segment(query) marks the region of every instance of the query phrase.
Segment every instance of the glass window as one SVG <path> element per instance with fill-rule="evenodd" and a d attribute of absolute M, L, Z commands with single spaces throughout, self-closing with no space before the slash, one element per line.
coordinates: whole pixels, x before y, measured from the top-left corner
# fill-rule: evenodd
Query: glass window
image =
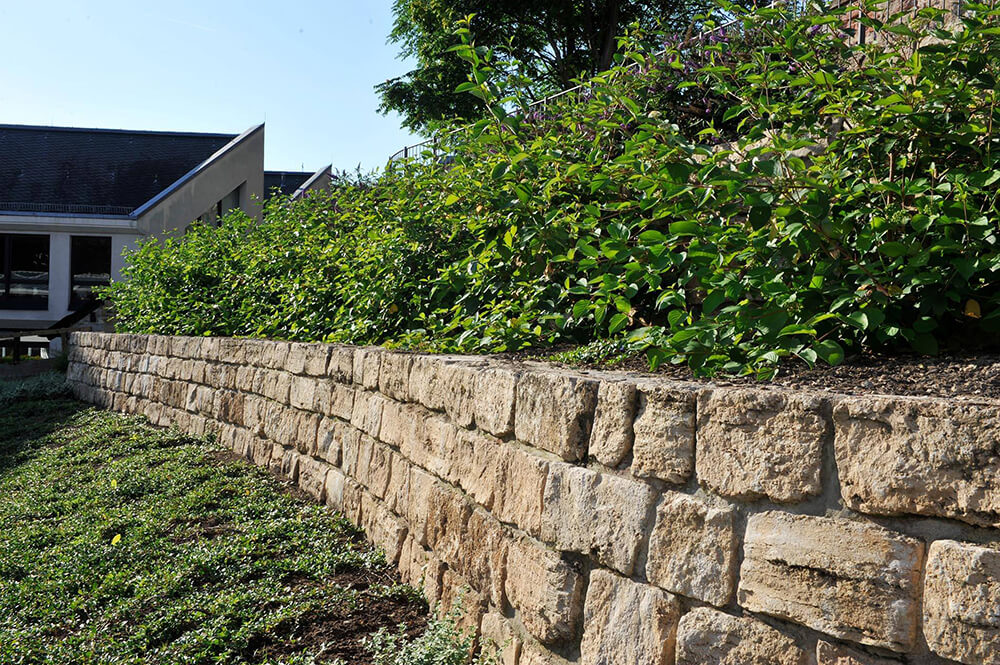
<path fill-rule="evenodd" d="M 0 294 L 0 307 L 8 309 L 46 309 L 48 305 L 49 251 L 49 235 L 39 235 L 5 234 L 0 236 L 3 251 L 2 290 Z"/>
<path fill-rule="evenodd" d="M 93 291 L 95 287 L 109 285 L 111 276 L 111 237 L 81 236 L 72 236 L 71 241 L 71 308 L 77 308 L 94 299 Z"/>

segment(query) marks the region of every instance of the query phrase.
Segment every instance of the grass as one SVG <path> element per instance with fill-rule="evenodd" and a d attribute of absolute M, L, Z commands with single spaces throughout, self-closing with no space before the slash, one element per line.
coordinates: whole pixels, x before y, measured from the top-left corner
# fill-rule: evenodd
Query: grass
<path fill-rule="evenodd" d="M 28 390 L 30 397 L 0 401 L 0 663 L 88 664 L 95 663 L 250 663 L 373 662 L 361 640 L 384 626 L 394 632 L 399 623 L 409 624 L 413 635 L 424 627 L 426 608 L 410 589 L 395 584 L 381 555 L 364 545 L 359 531 L 326 509 L 291 496 L 278 480 L 204 441 L 148 426 L 142 419 L 101 412 L 60 396 L 46 399 Z"/>

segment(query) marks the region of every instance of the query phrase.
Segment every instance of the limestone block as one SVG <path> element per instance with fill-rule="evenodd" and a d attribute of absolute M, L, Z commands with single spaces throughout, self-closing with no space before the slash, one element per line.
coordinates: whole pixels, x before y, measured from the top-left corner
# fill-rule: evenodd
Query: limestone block
<path fill-rule="evenodd" d="M 475 379 L 475 388 L 472 401 L 476 426 L 481 430 L 502 438 L 514 432 L 514 410 L 516 394 L 516 387 L 519 375 L 517 371 L 500 367 L 492 367 L 478 370 Z"/>
<path fill-rule="evenodd" d="M 372 438 L 362 433 L 357 437 L 344 442 L 343 455 L 343 469 L 346 474 L 366 488 L 370 482 L 370 472 L 371 458 L 375 442 Z"/>
<path fill-rule="evenodd" d="M 387 352 L 382 355 L 379 373 L 379 391 L 385 396 L 395 400 L 406 401 L 409 395 L 409 376 L 413 361 L 413 356 L 409 354 Z"/>
<path fill-rule="evenodd" d="M 634 383 L 622 381 L 602 381 L 598 388 L 594 422 L 589 443 L 589 453 L 594 459 L 613 469 L 623 463 L 632 449 L 634 438 L 632 423 L 635 415 L 636 405 L 636 387 Z"/>
<path fill-rule="evenodd" d="M 345 346 L 332 346 L 330 349 L 330 357 L 327 368 L 327 377 L 340 384 L 353 384 L 354 351 L 353 347 Z"/>
<path fill-rule="evenodd" d="M 407 532 L 405 524 L 368 493 L 362 493 L 362 499 L 361 520 L 360 524 L 370 541 L 385 554 L 386 560 L 394 566 L 400 559 L 402 548 Z"/>
<path fill-rule="evenodd" d="M 290 343 L 278 341 L 266 341 L 266 346 L 262 354 L 261 363 L 262 367 L 273 370 L 284 370 L 287 364 L 287 361 L 291 346 Z"/>
<path fill-rule="evenodd" d="M 367 480 L 367 486 L 372 494 L 380 500 L 385 498 L 389 486 L 392 467 L 392 451 L 387 447 L 373 440 Z"/>
<path fill-rule="evenodd" d="M 376 392 L 360 391 L 355 394 L 354 406 L 351 421 L 352 425 L 373 437 L 378 438 L 380 427 L 383 407 L 387 400 Z"/>
<path fill-rule="evenodd" d="M 520 654 L 522 642 L 507 620 L 497 612 L 488 612 L 481 621 L 481 641 L 486 650 L 493 650 L 497 653 L 499 660 L 499 665 L 517 665 Z"/>
<path fill-rule="evenodd" d="M 920 582 L 924 550 L 923 543 L 872 524 L 840 519 L 795 515 L 774 511 L 753 515 L 748 521 L 737 601 L 744 608 L 792 621 L 839 638 L 898 651 L 908 651 L 915 645 L 920 606 Z"/>
<path fill-rule="evenodd" d="M 417 543 L 423 547 L 428 547 L 428 508 L 435 499 L 438 489 L 435 484 L 434 476 L 414 466 L 411 466 L 408 484 L 408 498 L 406 503 L 404 516 Z"/>
<path fill-rule="evenodd" d="M 883 515 L 912 514 L 954 518 L 978 525 L 1000 527 L 1000 406 L 965 404 L 946 399 L 873 397 L 845 397 L 834 409 L 836 455 L 842 494 L 847 505 L 858 511 Z"/>
<path fill-rule="evenodd" d="M 545 484 L 541 530 L 541 539 L 564 551 L 570 551 L 593 556 L 599 562 L 627 576 L 632 574 L 647 525 L 647 515 L 653 500 L 653 492 L 647 485 L 632 480 L 563 463 L 554 462 L 549 465 L 549 474 Z"/>
<path fill-rule="evenodd" d="M 298 478 L 299 464 L 302 457 L 295 449 L 288 448 L 284 450 L 281 460 L 281 464 L 280 473 L 290 481 L 297 484 Z"/>
<path fill-rule="evenodd" d="M 463 575 L 475 589 L 486 597 L 496 606 L 502 606 L 506 571 L 508 545 L 510 538 L 501 525 L 485 511 L 474 507 L 463 527 L 463 534 L 457 559 L 451 565 Z"/>
<path fill-rule="evenodd" d="M 305 367 L 307 360 L 308 349 L 309 345 L 304 343 L 294 342 L 289 344 L 288 352 L 283 370 L 295 375 L 300 375 L 305 373 Z"/>
<path fill-rule="evenodd" d="M 418 406 L 410 404 L 405 404 L 392 400 L 386 400 L 384 404 L 379 438 L 386 444 L 403 449 L 420 445 L 419 439 L 424 433 L 422 427 L 426 412 Z"/>
<path fill-rule="evenodd" d="M 355 396 L 355 390 L 349 386 L 339 383 L 331 384 L 330 401 L 328 404 L 319 406 L 319 410 L 331 416 L 334 416 L 343 420 L 350 420 L 352 416 Z"/>
<path fill-rule="evenodd" d="M 426 412 L 413 405 L 405 405 L 401 411 L 401 437 L 400 452 L 413 463 L 443 478 L 448 477 L 454 454 L 459 429 L 445 418 L 435 415 L 427 416 Z"/>
<path fill-rule="evenodd" d="M 527 539 L 511 541 L 508 557 L 505 593 L 510 604 L 517 611 L 526 630 L 543 644 L 551 645 L 573 639 L 576 634 L 582 613 L 583 580 L 581 574 L 576 571 L 556 553 Z"/>
<path fill-rule="evenodd" d="M 662 590 L 632 581 L 603 570 L 594 570 L 591 574 L 584 609 L 584 631 L 581 646 L 581 665 L 617 665 L 623 663 L 634 663 L 646 665 L 672 665 L 680 608 L 677 599 Z"/>
<path fill-rule="evenodd" d="M 294 442 L 296 448 L 303 454 L 313 456 L 318 456 L 318 426 L 322 417 L 318 414 L 306 411 L 298 411 L 296 414 L 297 424 Z"/>
<path fill-rule="evenodd" d="M 377 391 L 383 350 L 376 347 L 356 348 L 353 357 L 353 381 L 359 387 Z"/>
<path fill-rule="evenodd" d="M 817 645 L 817 665 L 899 665 L 898 661 L 889 660 L 864 653 L 858 650 L 841 645 L 836 645 L 820 640 Z"/>
<path fill-rule="evenodd" d="M 487 603 L 484 597 L 471 588 L 466 580 L 450 568 L 445 568 L 441 578 L 441 590 L 439 595 L 436 609 L 439 615 L 443 615 L 454 609 L 459 609 L 461 613 L 457 620 L 456 625 L 459 630 L 478 634 L 482 618 L 487 608 Z"/>
<path fill-rule="evenodd" d="M 223 337 L 219 339 L 218 355 L 217 358 L 221 362 L 237 365 L 244 363 L 246 358 L 246 352 L 244 346 L 244 340 L 240 339 Z"/>
<path fill-rule="evenodd" d="M 326 487 L 326 472 L 330 467 L 325 462 L 302 455 L 299 459 L 299 488 L 314 499 L 318 501 L 323 501 L 324 497 L 323 493 Z"/>
<path fill-rule="evenodd" d="M 445 479 L 464 490 L 474 501 L 488 510 L 492 508 L 497 489 L 501 483 L 503 478 L 501 442 L 493 437 L 474 431 L 458 430 L 455 439 L 454 450 L 450 457 Z"/>
<path fill-rule="evenodd" d="M 344 493 L 346 477 L 341 471 L 335 468 L 330 468 L 327 473 L 324 490 L 325 496 L 325 503 L 334 510 L 339 512 L 343 510 Z"/>
<path fill-rule="evenodd" d="M 540 534 L 543 498 L 548 471 L 549 462 L 535 455 L 505 443 L 500 449 L 501 481 L 495 491 L 492 512 L 501 522 L 511 524 L 536 537 Z"/>
<path fill-rule="evenodd" d="M 700 393 L 698 405 L 698 431 L 697 474 L 702 485 L 724 496 L 747 500 L 767 498 L 780 503 L 796 503 L 821 494 L 822 445 L 830 430 L 824 398 L 807 394 L 740 388 L 720 388 Z"/>
<path fill-rule="evenodd" d="M 698 608 L 687 613 L 680 619 L 677 636 L 676 665 L 811 665 L 810 654 L 798 647 L 794 640 L 764 623 L 749 617 L 734 617 L 709 608 Z"/>
<path fill-rule="evenodd" d="M 411 463 L 402 455 L 392 452 L 390 461 L 391 467 L 390 480 L 386 492 L 385 500 L 388 508 L 398 515 L 405 515 L 409 491 L 409 482 Z"/>
<path fill-rule="evenodd" d="M 929 549 L 925 581 L 923 615 L 923 632 L 932 651 L 943 657 L 970 665 L 1000 665 L 1000 550 L 952 541 L 942 540 L 933 542 Z"/>
<path fill-rule="evenodd" d="M 253 391 L 277 402 L 284 404 L 290 404 L 290 390 L 292 375 L 282 371 L 272 370 L 258 370 L 254 381 L 258 384 Z"/>
<path fill-rule="evenodd" d="M 304 410 L 312 409 L 316 400 L 315 394 L 318 381 L 315 378 L 306 376 L 292 376 L 290 379 L 290 389 L 289 400 L 292 407 Z"/>
<path fill-rule="evenodd" d="M 638 403 L 634 427 L 634 438 L 632 472 L 639 477 L 660 479 L 670 483 L 685 483 L 694 469 L 695 449 L 695 427 L 696 393 L 695 389 L 665 382 L 643 382 L 638 385 Z"/>
<path fill-rule="evenodd" d="M 437 411 L 444 411 L 443 395 L 437 386 L 438 380 L 438 367 L 446 362 L 434 356 L 419 356 L 414 357 L 411 366 L 409 385 L 409 401 L 421 404 L 427 408 Z"/>
<path fill-rule="evenodd" d="M 738 545 L 734 527 L 735 511 L 731 508 L 713 508 L 696 498 L 676 493 L 666 493 L 657 508 L 656 516 L 650 539 L 646 565 L 646 577 L 652 583 L 669 591 L 722 607 L 730 602 L 735 586 L 736 558 Z"/>
<path fill-rule="evenodd" d="M 341 462 L 341 445 L 344 429 L 351 426 L 333 418 L 320 417 L 317 425 L 316 444 L 316 456 L 335 466 L 339 466 Z"/>
<path fill-rule="evenodd" d="M 170 343 L 170 354 L 173 358 L 184 359 L 194 359 L 200 356 L 200 350 L 201 338 L 197 337 L 188 337 L 176 336 L 171 338 Z"/>
<path fill-rule="evenodd" d="M 308 344 L 305 348 L 304 353 L 303 372 L 308 375 L 316 377 L 325 376 L 327 372 L 327 368 L 331 352 L 331 346 L 322 344 Z"/>
<path fill-rule="evenodd" d="M 587 457 L 587 448 L 597 396 L 598 383 L 594 380 L 568 374 L 546 371 L 531 371 L 522 375 L 517 386 L 515 417 L 515 435 L 519 440 L 562 457 L 566 461 L 581 461 Z"/>
<path fill-rule="evenodd" d="M 463 363 L 446 363 L 439 366 L 437 372 L 438 380 L 435 387 L 440 391 L 441 398 L 434 400 L 443 403 L 444 409 L 453 424 L 463 428 L 472 428 L 475 422 L 475 403 L 477 395 L 477 378 L 481 368 L 477 365 L 471 365 Z"/>

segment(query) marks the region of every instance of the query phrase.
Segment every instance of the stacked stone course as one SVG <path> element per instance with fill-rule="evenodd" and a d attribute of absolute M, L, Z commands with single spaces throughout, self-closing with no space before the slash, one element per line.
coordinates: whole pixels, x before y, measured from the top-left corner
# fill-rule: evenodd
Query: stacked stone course
<path fill-rule="evenodd" d="M 488 358 L 416 355 L 369 348 L 247 340 L 77 333 L 72 336 L 68 377 L 78 398 L 197 435 L 212 434 L 238 454 L 287 478 L 361 527 L 409 582 L 422 588 L 434 608 L 448 608 L 461 598 L 469 625 L 500 646 L 504 665 L 771 665 L 1000 664 L 1000 406 L 926 398 L 852 396 L 674 382 L 641 376 L 568 371 L 536 363 L 515 364 Z"/>

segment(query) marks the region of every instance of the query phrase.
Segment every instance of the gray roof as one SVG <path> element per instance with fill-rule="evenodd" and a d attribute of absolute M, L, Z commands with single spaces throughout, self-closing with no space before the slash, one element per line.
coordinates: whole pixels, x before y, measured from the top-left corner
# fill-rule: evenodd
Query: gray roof
<path fill-rule="evenodd" d="M 264 171 L 264 190 L 265 196 L 270 196 L 273 189 L 277 188 L 282 195 L 291 196 L 315 173 L 311 172 L 275 171 Z"/>
<path fill-rule="evenodd" d="M 69 128 L 15 125 L 0 125 L 0 210 L 36 212 L 95 214 L 128 214 L 154 197 L 233 140 L 238 135 Z"/>

